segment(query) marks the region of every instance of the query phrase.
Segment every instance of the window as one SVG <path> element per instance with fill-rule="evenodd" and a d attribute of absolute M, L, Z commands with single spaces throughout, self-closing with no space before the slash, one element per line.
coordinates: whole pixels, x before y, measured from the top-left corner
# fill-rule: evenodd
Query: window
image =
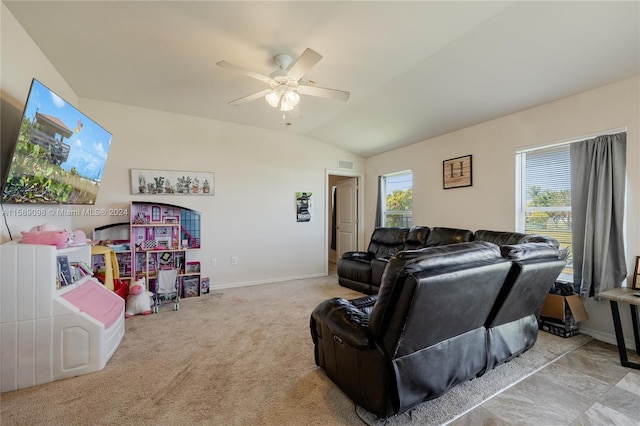
<path fill-rule="evenodd" d="M 381 177 L 381 185 L 380 190 L 383 195 L 381 208 L 382 212 L 382 224 L 386 227 L 412 227 L 412 212 L 413 208 L 412 193 L 412 171 L 405 171 L 387 175 Z"/>
<path fill-rule="evenodd" d="M 571 201 L 571 169 L 569 143 L 553 146 L 521 151 L 516 154 L 516 174 L 517 178 L 516 193 L 516 229 L 520 232 L 546 235 L 556 238 L 562 247 L 568 250 L 567 266 L 559 278 L 573 282 L 572 228 Z"/>

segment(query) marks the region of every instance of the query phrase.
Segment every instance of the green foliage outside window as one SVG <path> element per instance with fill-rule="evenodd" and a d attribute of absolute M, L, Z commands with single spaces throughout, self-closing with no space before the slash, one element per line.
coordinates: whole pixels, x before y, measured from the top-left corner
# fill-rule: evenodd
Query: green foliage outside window
<path fill-rule="evenodd" d="M 386 210 L 385 227 L 409 227 L 412 223 L 412 211 L 413 207 L 412 194 L 412 188 L 405 190 L 395 190 L 386 196 Z"/>
<path fill-rule="evenodd" d="M 528 191 L 528 198 L 527 207 L 543 209 L 527 212 L 525 215 L 525 232 L 542 234 L 555 238 L 559 241 L 561 247 L 566 248 L 568 252 L 568 265 L 572 264 L 572 250 L 571 232 L 572 228 L 571 205 L 571 190 L 550 190 L 542 191 L 540 187 L 536 186 L 531 186 Z M 549 209 L 545 211 L 544 207 L 557 208 L 567 208 L 561 210 Z"/>

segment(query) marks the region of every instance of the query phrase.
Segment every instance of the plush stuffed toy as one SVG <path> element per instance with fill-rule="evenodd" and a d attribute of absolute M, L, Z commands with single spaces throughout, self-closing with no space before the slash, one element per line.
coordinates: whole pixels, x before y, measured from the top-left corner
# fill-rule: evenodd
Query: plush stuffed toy
<path fill-rule="evenodd" d="M 70 246 L 81 246 L 89 244 L 90 240 L 88 240 L 84 231 L 80 230 L 75 230 L 70 233 L 70 240 L 68 244 Z"/>
<path fill-rule="evenodd" d="M 146 315 L 151 314 L 151 302 L 153 295 L 153 293 L 146 290 L 146 281 L 144 277 L 137 280 L 132 280 L 129 286 L 129 292 L 126 300 L 125 317 L 128 318 L 139 314 Z"/>
<path fill-rule="evenodd" d="M 59 249 L 66 248 L 70 239 L 70 233 L 65 230 L 59 230 L 55 225 L 49 224 L 45 224 L 33 227 L 29 232 L 21 231 L 22 236 L 21 243 L 30 244 L 55 245 Z"/>

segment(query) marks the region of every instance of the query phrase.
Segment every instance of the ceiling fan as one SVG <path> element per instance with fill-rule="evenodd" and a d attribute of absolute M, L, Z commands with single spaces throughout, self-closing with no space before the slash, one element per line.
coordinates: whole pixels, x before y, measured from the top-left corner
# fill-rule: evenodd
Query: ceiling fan
<path fill-rule="evenodd" d="M 343 101 L 347 101 L 350 95 L 347 91 L 326 88 L 315 86 L 315 81 L 307 80 L 302 78 L 310 69 L 322 59 L 322 55 L 307 47 L 292 65 L 292 58 L 285 54 L 275 55 L 274 60 L 280 69 L 267 76 L 260 74 L 223 60 L 217 62 L 217 66 L 241 73 L 267 83 L 269 88 L 240 98 L 229 102 L 230 105 L 239 105 L 264 97 L 269 104 L 283 112 L 292 111 L 299 102 L 301 94 Z"/>

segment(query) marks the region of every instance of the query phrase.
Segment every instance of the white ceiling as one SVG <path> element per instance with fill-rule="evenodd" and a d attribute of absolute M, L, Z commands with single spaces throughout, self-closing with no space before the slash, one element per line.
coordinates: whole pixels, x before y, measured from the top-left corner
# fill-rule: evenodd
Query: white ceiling
<path fill-rule="evenodd" d="M 640 74 L 640 1 L 575 2 L 395 1 L 285 1 L 281 2 L 209 1 L 68 1 L 2 1 L 80 98 L 88 98 L 308 135 L 365 157 L 439 135 Z M 305 76 L 323 86 L 352 92 L 347 102 L 304 96 L 300 102 L 302 115 L 287 128 L 278 113 L 262 99 L 239 106 L 229 106 L 227 102 L 267 88 L 265 83 L 216 66 L 221 59 L 266 75 L 277 69 L 272 57 L 283 52 L 296 58 L 308 46 L 324 56 Z"/>

